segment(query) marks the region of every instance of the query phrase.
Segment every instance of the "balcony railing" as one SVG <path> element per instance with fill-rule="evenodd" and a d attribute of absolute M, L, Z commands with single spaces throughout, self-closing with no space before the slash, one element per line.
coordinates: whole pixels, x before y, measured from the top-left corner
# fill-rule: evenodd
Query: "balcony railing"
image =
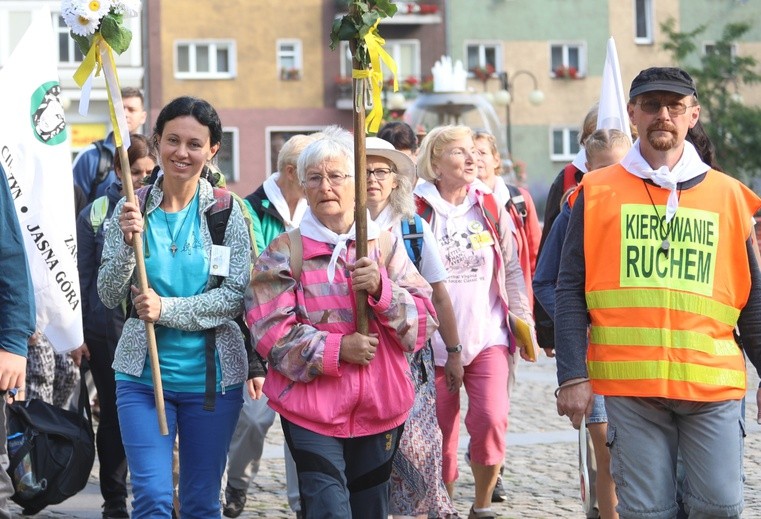
<path fill-rule="evenodd" d="M 384 19 L 384 25 L 412 25 L 439 24 L 443 22 L 441 5 L 441 0 L 421 0 L 417 1 L 400 1 L 394 2 L 397 6 L 397 12 L 393 17 Z M 348 12 L 349 0 L 335 0 L 337 13 L 337 18 Z"/>

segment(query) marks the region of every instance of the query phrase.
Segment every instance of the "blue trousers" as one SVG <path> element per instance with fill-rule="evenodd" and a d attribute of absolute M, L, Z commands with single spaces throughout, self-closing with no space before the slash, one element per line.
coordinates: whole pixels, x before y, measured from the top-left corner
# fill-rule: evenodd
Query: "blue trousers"
<path fill-rule="evenodd" d="M 281 420 L 286 441 L 291 451 L 297 467 L 302 514 L 305 519 L 388 519 L 389 482 L 392 466 L 393 457 L 396 452 L 404 425 L 385 432 L 369 436 L 349 438 L 338 438 L 322 435 L 293 424 L 281 416 Z"/>
<path fill-rule="evenodd" d="M 220 488 L 230 441 L 242 406 L 242 389 L 239 388 L 216 394 L 215 411 L 203 411 L 204 393 L 183 393 L 164 390 L 165 409 L 169 434 L 163 437 L 159 431 L 152 386 L 126 381 L 117 381 L 117 405 L 122 438 L 128 462 L 133 492 L 133 519 L 171 517 L 173 496 L 172 467 L 172 452 L 176 434 L 179 440 L 180 476 L 179 489 L 181 516 L 185 519 L 212 519 L 221 517 Z"/>

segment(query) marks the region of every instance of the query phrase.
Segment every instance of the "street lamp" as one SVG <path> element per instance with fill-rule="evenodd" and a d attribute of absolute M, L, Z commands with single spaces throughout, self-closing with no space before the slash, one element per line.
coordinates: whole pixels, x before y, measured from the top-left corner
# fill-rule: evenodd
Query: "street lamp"
<path fill-rule="evenodd" d="M 512 152 L 511 117 L 510 106 L 513 98 L 512 93 L 513 86 L 516 78 L 522 75 L 527 75 L 533 80 L 533 89 L 530 93 L 528 98 L 530 103 L 536 106 L 541 104 L 545 97 L 543 92 L 538 87 L 538 81 L 534 74 L 526 70 L 519 70 L 510 77 L 506 71 L 500 72 L 499 77 L 502 88 L 494 94 L 494 104 L 506 107 L 506 129 L 507 147 L 508 159 Z"/>

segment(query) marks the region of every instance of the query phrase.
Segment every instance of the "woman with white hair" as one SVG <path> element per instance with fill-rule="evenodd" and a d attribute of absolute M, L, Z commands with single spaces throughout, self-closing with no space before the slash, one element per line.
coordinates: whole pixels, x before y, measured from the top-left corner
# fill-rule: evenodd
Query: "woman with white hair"
<path fill-rule="evenodd" d="M 415 214 L 412 186 L 416 183 L 415 165 L 408 155 L 395 149 L 388 141 L 375 137 L 368 137 L 366 142 L 367 194 L 367 206 L 371 217 L 381 228 L 392 231 L 404 245 L 408 255 L 422 275 L 431 285 L 433 292 L 432 301 L 440 322 L 439 332 L 447 346 L 455 350 L 459 342 L 454 314 L 445 283 L 447 272 L 438 254 L 438 246 L 428 223 Z M 391 482 L 390 509 L 394 516 L 443 517 L 457 513 L 444 486 L 441 471 L 441 453 L 442 436 L 436 417 L 436 389 L 434 381 L 433 352 L 429 343 L 411 358 L 411 369 L 416 388 L 414 406 L 405 426 L 397 453 L 394 458 Z M 448 353 L 445 365 L 449 391 L 458 392 L 462 379 L 462 365 L 459 352 Z"/>
<path fill-rule="evenodd" d="M 386 519 L 388 514 L 388 481 L 402 428 L 414 400 L 414 388 L 406 355 L 422 348 L 437 326 L 428 283 L 420 276 L 395 238 L 369 220 L 367 227 L 369 244 L 367 257 L 356 258 L 354 210 L 354 157 L 352 136 L 344 130 L 331 130 L 303 150 L 296 167 L 309 205 L 298 229 L 278 236 L 257 259 L 246 298 L 247 319 L 257 351 L 269 361 L 270 369 L 263 388 L 271 407 L 281 415 L 284 434 L 297 466 L 303 517 L 337 518 L 356 517 Z M 356 292 L 365 290 L 369 317 L 369 334 L 356 332 Z"/>

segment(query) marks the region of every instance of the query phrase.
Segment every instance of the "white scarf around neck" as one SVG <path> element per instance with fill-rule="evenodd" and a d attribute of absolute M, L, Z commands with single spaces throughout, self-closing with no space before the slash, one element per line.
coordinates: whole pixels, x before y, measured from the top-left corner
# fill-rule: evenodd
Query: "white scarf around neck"
<path fill-rule="evenodd" d="M 356 239 L 356 233 L 355 224 L 352 225 L 348 233 L 342 234 L 338 234 L 329 229 L 324 225 L 315 217 L 310 208 L 307 208 L 301 221 L 299 227 L 301 235 L 319 242 L 330 244 L 334 246 L 330 261 L 327 269 L 328 281 L 332 283 L 334 279 L 337 260 L 341 253 L 347 249 L 347 241 Z M 380 227 L 374 222 L 368 216 L 367 221 L 367 239 L 371 240 L 378 239 L 380 232 Z"/>
<path fill-rule="evenodd" d="M 263 188 L 267 197 L 282 218 L 286 231 L 289 231 L 299 226 L 308 205 L 306 199 L 302 197 L 299 201 L 291 218 L 289 205 L 285 199 L 277 182 L 281 176 L 280 172 L 276 172 L 265 180 L 263 184 Z"/>
<path fill-rule="evenodd" d="M 436 213 L 448 217 L 458 217 L 467 213 L 473 205 L 477 204 L 477 196 L 478 192 L 490 192 L 489 188 L 479 180 L 476 180 L 468 186 L 465 199 L 457 206 L 443 199 L 435 185 L 429 182 L 418 185 L 414 192 L 425 199 Z"/>
<path fill-rule="evenodd" d="M 381 230 L 390 230 L 394 228 L 401 220 L 400 216 L 394 214 L 393 210 L 390 203 L 378 214 L 374 221 Z"/>
<path fill-rule="evenodd" d="M 666 208 L 666 224 L 672 220 L 678 208 L 679 200 L 677 189 L 678 184 L 692 179 L 708 171 L 711 167 L 704 163 L 691 143 L 685 141 L 682 156 L 671 171 L 666 165 L 654 170 L 641 155 L 640 146 L 640 139 L 637 139 L 630 150 L 622 160 L 621 165 L 630 173 L 640 178 L 650 180 L 659 186 L 670 191 Z"/>

